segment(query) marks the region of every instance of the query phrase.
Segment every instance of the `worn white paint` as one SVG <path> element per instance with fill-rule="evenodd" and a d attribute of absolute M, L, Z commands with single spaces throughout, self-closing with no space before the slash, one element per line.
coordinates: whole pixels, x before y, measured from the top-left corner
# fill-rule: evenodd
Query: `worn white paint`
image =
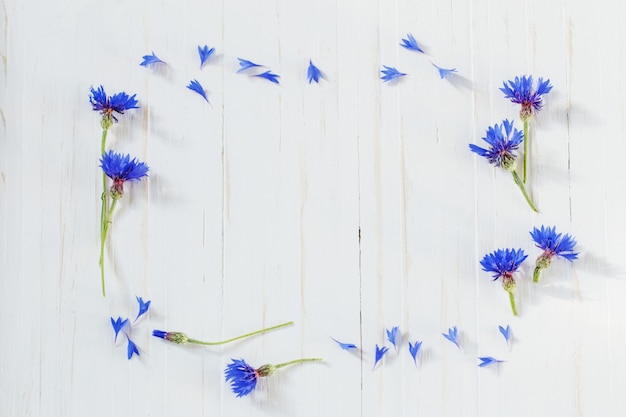
<path fill-rule="evenodd" d="M 626 147 L 624 63 L 626 31 L 621 19 L 626 10 L 621 1 L 374 1 L 185 1 L 3 0 L 0 10 L 0 311 L 0 416 L 512 416 L 622 416 L 626 407 L 625 307 L 626 199 L 622 168 Z M 508 175 L 469 153 L 468 143 L 479 143 L 486 127 L 518 112 L 498 91 L 503 80 L 527 73 L 550 78 L 554 87 L 532 129 L 530 188 L 541 214 L 531 213 Z M 112 226 L 107 259 L 108 297 L 100 296 L 98 268 L 99 120 L 88 104 L 89 86 L 103 84 L 108 92 L 137 93 L 142 109 L 126 113 L 110 132 L 110 146 L 146 161 L 151 169 L 149 181 L 129 186 Z M 254 365 L 320 355 L 325 362 L 282 369 L 247 398 L 235 398 L 223 381 L 223 369 L 230 358 L 244 358 Z M 582 258 L 573 264 L 556 261 L 536 286 L 529 279 L 537 252 L 527 232 L 544 223 L 576 236 Z M 480 258 L 497 247 L 523 247 L 530 256 L 518 280 L 519 319 L 511 316 L 505 292 L 477 265 Z M 221 348 L 178 347 L 149 336 L 152 329 L 181 330 L 196 338 L 220 339 L 292 319 L 292 327 Z M 152 300 L 151 312 L 132 332 L 142 356 L 127 362 L 125 343 L 114 344 L 109 317 L 136 315 L 135 294 Z M 385 344 L 384 329 L 398 324 L 405 343 L 373 371 L 374 344 Z M 237 73 L 237 56 L 265 64 L 281 76 L 279 86 Z M 382 64 L 410 73 L 398 83 L 383 84 L 379 78 Z M 425 56 L 404 50 L 397 44 L 409 31 L 426 47 Z M 319 85 L 309 85 L 304 77 L 311 58 L 327 76 Z M 413 366 L 406 343 L 420 338 L 424 343 L 419 368 Z M 153 51 L 169 64 L 160 68 L 140 68 L 141 56 Z M 184 87 L 196 77 L 208 89 L 210 105 Z M 207 43 L 217 53 L 201 71 L 196 47 Z M 462 353 L 440 335 L 455 324 L 461 333 Z M 458 69 L 458 77 L 441 81 L 430 62 Z M 477 356 L 490 355 L 508 361 L 494 368 L 477 368 Z M 516 338 L 508 352 L 496 326 L 510 324 Z M 341 351 L 329 336 L 362 346 L 362 355 Z"/>

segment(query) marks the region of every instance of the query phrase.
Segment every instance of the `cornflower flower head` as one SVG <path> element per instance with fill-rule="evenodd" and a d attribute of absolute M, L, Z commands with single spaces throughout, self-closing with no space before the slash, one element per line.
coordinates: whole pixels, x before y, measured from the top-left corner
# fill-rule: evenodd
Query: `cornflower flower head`
<path fill-rule="evenodd" d="M 271 376 L 277 369 L 298 363 L 316 361 L 321 361 L 321 358 L 304 358 L 282 363 L 276 365 L 266 364 L 258 368 L 254 368 L 243 359 L 231 359 L 231 363 L 229 363 L 224 371 L 226 382 L 230 382 L 230 388 L 237 397 L 242 397 L 251 393 L 256 387 L 259 378 Z"/>
<path fill-rule="evenodd" d="M 311 84 L 313 80 L 314 82 L 319 83 L 319 78 L 324 78 L 323 75 L 319 69 L 319 68 L 314 65 L 310 59 L 309 65 L 307 71 L 307 76 L 309 84 Z"/>
<path fill-rule="evenodd" d="M 424 53 L 424 52 L 420 47 L 411 33 L 408 33 L 406 39 L 402 38 L 402 43 L 400 43 L 401 46 L 409 50 L 415 51 L 417 52 Z"/>
<path fill-rule="evenodd" d="M 101 113 L 101 125 L 104 130 L 108 130 L 111 125 L 118 122 L 118 120 L 114 113 L 123 114 L 124 112 L 130 109 L 138 108 L 138 102 L 135 98 L 136 94 L 129 96 L 126 92 L 121 92 L 108 97 L 102 85 L 95 89 L 91 86 L 89 99 L 93 110 Z"/>
<path fill-rule="evenodd" d="M 531 118 L 534 112 L 540 111 L 543 106 L 543 100 L 542 96 L 550 92 L 552 87 L 548 78 L 545 82 L 542 77 L 539 77 L 536 89 L 533 88 L 533 77 L 524 75 L 520 77 L 516 76 L 514 80 L 503 81 L 503 87 L 499 89 L 504 93 L 505 97 L 511 100 L 511 102 L 521 105 L 520 118 L 525 121 Z"/>
<path fill-rule="evenodd" d="M 456 68 L 448 69 L 440 67 L 435 64 L 431 62 L 431 63 L 438 71 L 441 79 L 443 79 L 445 78 L 452 73 L 453 73 L 457 72 Z"/>
<path fill-rule="evenodd" d="M 384 75 L 380 77 L 382 78 L 383 82 L 388 82 L 392 80 L 397 79 L 403 76 L 404 76 L 408 75 L 399 71 L 396 68 L 383 65 L 383 70 L 382 68 L 381 73 Z"/>
<path fill-rule="evenodd" d="M 401 338 L 401 335 L 398 326 L 394 326 L 391 330 L 386 330 L 386 335 L 388 340 L 394 347 L 397 352 L 397 343 L 400 341 L 397 339 Z"/>
<path fill-rule="evenodd" d="M 556 232 L 556 227 L 546 227 L 542 225 L 540 229 L 534 228 L 530 234 L 536 246 L 544 251 L 536 260 L 536 266 L 533 275 L 533 281 L 538 282 L 541 271 L 550 266 L 552 258 L 555 256 L 564 258 L 570 261 L 572 261 L 578 258 L 578 253 L 573 250 L 576 244 L 575 238 L 568 234 L 563 235 Z"/>
<path fill-rule="evenodd" d="M 151 55 L 146 55 L 142 56 L 143 60 L 140 64 L 140 66 L 143 66 L 147 67 L 148 65 L 157 64 L 166 64 L 165 61 L 164 61 L 157 57 L 153 51 Z"/>
<path fill-rule="evenodd" d="M 222 341 L 212 342 L 206 342 L 188 337 L 185 333 L 179 332 L 168 332 L 160 330 L 153 330 L 152 335 L 155 337 L 161 338 L 170 342 L 177 344 L 185 344 L 189 343 L 210 346 L 221 345 L 252 336 L 294 324 L 290 321 L 281 324 L 255 331 L 239 336 Z"/>
<path fill-rule="evenodd" d="M 204 47 L 202 47 L 198 45 L 198 51 L 200 59 L 200 68 L 202 68 L 206 62 L 214 52 L 216 48 L 210 48 L 210 50 L 206 44 Z"/>
<path fill-rule="evenodd" d="M 209 103 L 209 101 L 207 97 L 206 92 L 200 83 L 195 79 L 190 81 L 190 84 L 186 87 L 189 89 L 195 92 L 205 99 L 206 102 Z"/>
<path fill-rule="evenodd" d="M 488 148 L 483 148 L 473 144 L 469 145 L 470 150 L 475 153 L 486 158 L 492 164 L 497 167 L 501 167 L 512 174 L 514 181 L 518 186 L 532 210 L 536 212 L 538 211 L 527 192 L 523 183 L 516 171 L 516 156 L 513 151 L 517 150 L 524 139 L 523 133 L 517 129 L 513 127 L 513 121 L 505 119 L 500 126 L 498 123 L 488 127 L 486 134 L 482 139 L 490 145 Z"/>
<path fill-rule="evenodd" d="M 145 163 L 139 162 L 136 158 L 130 159 L 130 155 L 126 155 L 115 153 L 112 149 L 102 156 L 100 163 L 104 173 L 114 181 L 110 191 L 113 199 L 118 201 L 123 195 L 123 186 L 125 181 L 141 180 L 145 176 L 147 176 L 149 168 Z"/>
<path fill-rule="evenodd" d="M 513 314 L 517 317 L 517 311 L 514 298 L 514 292 L 516 285 L 513 275 L 519 268 L 527 256 L 522 249 L 499 249 L 484 256 L 480 263 L 484 271 L 493 273 L 493 281 L 497 280 L 498 278 L 502 278 L 502 285 L 505 291 L 509 293 L 509 298 Z"/>

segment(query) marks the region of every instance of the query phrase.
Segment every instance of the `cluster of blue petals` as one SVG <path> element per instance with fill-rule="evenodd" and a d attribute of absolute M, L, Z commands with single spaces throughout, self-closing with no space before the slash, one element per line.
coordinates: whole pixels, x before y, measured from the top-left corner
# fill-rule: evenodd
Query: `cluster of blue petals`
<path fill-rule="evenodd" d="M 225 370 L 226 383 L 230 381 L 230 387 L 237 397 L 242 397 L 247 395 L 255 389 L 258 378 L 258 374 L 256 370 L 242 359 L 238 360 L 232 358 L 232 362 L 228 364 Z"/>
<path fill-rule="evenodd" d="M 488 161 L 496 166 L 502 166 L 503 160 L 506 156 L 515 157 L 513 151 L 518 149 L 523 139 L 523 134 L 520 130 L 513 128 L 513 122 L 506 119 L 500 125 L 496 124 L 488 128 L 486 135 L 482 139 L 490 145 L 488 149 L 482 148 L 473 144 L 469 145 L 470 150 L 481 156 L 485 157 Z"/>
<path fill-rule="evenodd" d="M 531 236 L 537 247 L 547 252 L 549 256 L 557 255 L 572 261 L 578 258 L 578 253 L 573 251 L 576 244 L 576 242 L 572 236 L 568 234 L 563 235 L 556 232 L 556 227 L 546 227 L 542 225 L 540 229 L 535 227 L 530 233 Z"/>
<path fill-rule="evenodd" d="M 520 104 L 524 107 L 531 107 L 538 112 L 543 107 L 542 96 L 550 92 L 552 88 L 549 79 L 545 81 L 539 76 L 536 90 L 533 90 L 533 76 L 524 76 L 503 82 L 503 88 L 499 88 L 504 94 L 506 98 L 510 99 L 513 103 Z"/>
<path fill-rule="evenodd" d="M 115 335 L 114 341 L 116 342 L 119 334 L 121 332 L 126 336 L 127 342 L 127 357 L 130 361 L 133 355 L 140 355 L 137 345 L 130 339 L 129 333 L 132 327 L 132 324 L 136 322 L 140 317 L 148 312 L 151 302 L 149 301 L 144 302 L 143 298 L 137 296 L 136 298 L 139 305 L 139 310 L 134 322 L 130 323 L 128 317 L 122 320 L 120 316 L 116 319 L 110 318 L 111 324 L 113 328 Z"/>
<path fill-rule="evenodd" d="M 494 281 L 504 275 L 511 275 L 516 272 L 521 264 L 527 257 L 522 249 L 499 249 L 484 256 L 480 263 L 484 271 L 493 273 Z"/>
<path fill-rule="evenodd" d="M 93 110 L 99 112 L 103 115 L 111 115 L 113 119 L 117 122 L 117 118 L 112 114 L 115 112 L 122 115 L 127 110 L 140 107 L 137 106 L 138 102 L 135 98 L 136 94 L 129 96 L 126 92 L 121 92 L 108 97 L 102 85 L 95 89 L 92 86 L 90 89 L 91 93 L 89 98 L 92 105 Z"/>
<path fill-rule="evenodd" d="M 101 156 L 100 166 L 108 177 L 116 181 L 139 180 L 148 174 L 149 168 L 145 163 L 139 161 L 135 158 L 131 159 L 129 155 L 118 154 L 112 150 L 110 150 Z"/>

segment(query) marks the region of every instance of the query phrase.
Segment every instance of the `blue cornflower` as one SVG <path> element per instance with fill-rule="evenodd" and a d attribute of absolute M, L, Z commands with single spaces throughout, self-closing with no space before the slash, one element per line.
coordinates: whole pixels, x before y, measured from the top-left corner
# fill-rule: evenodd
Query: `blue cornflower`
<path fill-rule="evenodd" d="M 146 55 L 142 56 L 143 60 L 140 64 L 140 66 L 143 66 L 147 67 L 148 65 L 161 63 L 165 64 L 165 62 L 156 56 L 154 52 L 153 51 L 151 55 Z"/>
<path fill-rule="evenodd" d="M 126 335 L 128 342 L 127 352 L 127 356 L 129 360 L 132 358 L 133 354 L 140 355 L 139 351 L 135 343 Z"/>
<path fill-rule="evenodd" d="M 148 311 L 151 303 L 150 299 L 146 302 L 144 302 L 142 297 L 140 297 L 136 296 L 139 306 L 139 310 L 137 315 L 135 319 L 136 322 L 138 320 L 137 319 Z"/>
<path fill-rule="evenodd" d="M 407 75 L 406 73 L 403 73 L 397 70 L 396 68 L 383 65 L 384 69 L 380 72 L 384 74 L 381 78 L 384 82 L 387 82 L 401 77 Z"/>
<path fill-rule="evenodd" d="M 516 155 L 512 152 L 519 148 L 520 143 L 524 140 L 523 133 L 517 129 L 513 128 L 513 122 L 506 119 L 500 125 L 496 124 L 488 128 L 486 134 L 482 139 L 490 145 L 489 149 L 482 148 L 473 144 L 469 145 L 470 150 L 475 153 L 486 158 L 491 163 L 497 167 L 501 167 L 510 172 L 532 210 L 538 212 L 530 197 L 527 193 L 523 183 L 515 170 L 516 166 Z"/>
<path fill-rule="evenodd" d="M 573 250 L 576 244 L 575 238 L 568 234 L 563 235 L 560 233 L 556 233 L 556 227 L 546 227 L 542 225 L 540 229 L 534 228 L 530 234 L 537 247 L 545 251 L 536 259 L 536 267 L 533 276 L 533 281 L 538 282 L 541 271 L 549 266 L 553 257 L 558 256 L 562 257 L 570 261 L 572 261 L 578 258 L 578 253 Z"/>
<path fill-rule="evenodd" d="M 377 363 L 382 359 L 384 355 L 388 352 L 389 348 L 385 346 L 384 345 L 381 349 L 376 343 L 375 352 L 375 360 L 373 368 L 375 368 Z"/>
<path fill-rule="evenodd" d="M 117 339 L 117 337 L 120 331 L 127 325 L 129 321 L 127 318 L 123 320 L 118 315 L 118 317 L 115 321 L 111 316 L 110 320 L 115 333 L 115 342 Z"/>
<path fill-rule="evenodd" d="M 290 361 L 275 365 L 267 364 L 256 369 L 251 366 L 244 360 L 231 359 L 232 362 L 228 364 L 225 370 L 225 376 L 226 382 L 230 382 L 231 390 L 235 393 L 237 397 L 242 397 L 249 394 L 256 388 L 257 382 L 260 377 L 265 377 L 270 376 L 278 369 L 287 366 L 302 362 L 321 361 L 321 358 L 304 358 Z"/>
<path fill-rule="evenodd" d="M 402 42 L 400 45 L 405 48 L 409 50 L 418 51 L 416 52 L 424 53 L 424 52 L 419 46 L 416 41 L 414 37 L 410 32 L 408 35 L 407 33 L 407 39 L 402 38 Z"/>
<path fill-rule="evenodd" d="M 310 61 L 309 66 L 307 70 L 307 76 L 309 84 L 313 81 L 314 81 L 319 84 L 319 79 L 324 77 L 323 76 L 323 75 L 319 69 L 319 68 L 314 65 L 310 59 Z"/>
<path fill-rule="evenodd" d="M 504 362 L 501 360 L 499 360 L 492 357 L 481 357 L 477 358 L 481 361 L 481 363 L 477 365 L 480 367 L 485 367 L 494 364 Z"/>
<path fill-rule="evenodd" d="M 91 93 L 89 98 L 94 111 L 98 111 L 102 116 L 101 125 L 106 131 L 113 123 L 118 121 L 114 113 L 123 114 L 127 110 L 137 108 L 138 101 L 135 99 L 136 94 L 129 96 L 127 93 L 123 92 L 118 93 L 111 96 L 107 96 L 102 85 L 97 88 L 99 89 L 90 88 Z"/>
<path fill-rule="evenodd" d="M 503 336 L 508 346 L 510 347 L 511 337 L 511 330 L 510 325 L 507 325 L 506 328 L 502 327 L 503 326 L 498 326 L 500 332 Z"/>
<path fill-rule="evenodd" d="M 520 116 L 521 120 L 527 120 L 532 117 L 533 111 L 540 111 L 543 105 L 542 96 L 550 92 L 552 87 L 548 78 L 545 82 L 541 76 L 538 80 L 537 88 L 533 91 L 533 77 L 524 75 L 521 78 L 516 76 L 514 80 L 503 81 L 503 88 L 499 89 L 504 93 L 505 98 L 509 98 L 512 102 L 521 105 Z"/>
<path fill-rule="evenodd" d="M 499 249 L 489 254 L 486 254 L 480 263 L 484 271 L 494 273 L 493 277 L 494 281 L 502 276 L 502 285 L 505 291 L 509 292 L 509 298 L 513 314 L 517 315 L 513 292 L 515 291 L 516 285 L 513 275 L 527 257 L 522 249 Z"/>
<path fill-rule="evenodd" d="M 399 342 L 398 338 L 401 337 L 398 326 L 394 326 L 391 330 L 386 330 L 386 334 L 388 341 L 392 343 L 396 351 L 397 351 L 397 342 Z"/>
<path fill-rule="evenodd" d="M 190 84 L 186 87 L 189 89 L 195 92 L 204 98 L 207 103 L 209 102 L 207 96 L 206 97 L 206 92 L 200 83 L 195 79 L 190 81 Z"/>
<path fill-rule="evenodd" d="M 114 199 L 119 199 L 123 194 L 123 186 L 125 181 L 132 180 L 139 180 L 147 175 L 149 168 L 145 163 L 139 162 L 136 158 L 130 159 L 130 155 L 125 155 L 116 153 L 110 149 L 107 153 L 103 154 L 100 162 L 100 166 L 106 175 L 113 180 L 113 185 L 111 188 L 111 194 Z"/>
<path fill-rule="evenodd" d="M 271 69 L 260 74 L 256 74 L 253 76 L 258 77 L 260 77 L 272 82 L 273 83 L 279 84 L 278 78 L 280 78 L 279 74 L 275 74 L 271 73 Z"/>
<path fill-rule="evenodd" d="M 198 51 L 200 59 L 200 68 L 202 68 L 203 67 L 205 63 L 214 52 L 216 48 L 210 48 L 210 50 L 206 44 L 204 47 L 198 46 Z"/>
<path fill-rule="evenodd" d="M 456 68 L 448 69 L 442 68 L 431 62 L 431 63 L 438 71 L 441 79 L 443 79 L 452 73 L 457 72 Z"/>
<path fill-rule="evenodd" d="M 247 60 L 239 58 L 238 57 L 240 67 L 237 72 L 238 73 L 254 67 L 262 67 L 262 65 L 254 63 L 254 62 Z"/>
<path fill-rule="evenodd" d="M 443 336 L 452 343 L 456 345 L 459 350 L 461 349 L 460 345 L 458 341 L 458 331 L 456 326 L 453 327 L 448 329 L 448 333 L 442 333 Z"/>
<path fill-rule="evenodd" d="M 416 341 L 413 345 L 410 341 L 409 344 L 409 351 L 413 359 L 416 366 L 417 366 L 417 355 L 421 348 L 422 342 L 423 341 Z"/>
<path fill-rule="evenodd" d="M 355 344 L 349 343 L 343 343 L 331 337 L 331 339 L 337 343 L 343 350 L 346 350 L 357 349 L 357 347 Z"/>

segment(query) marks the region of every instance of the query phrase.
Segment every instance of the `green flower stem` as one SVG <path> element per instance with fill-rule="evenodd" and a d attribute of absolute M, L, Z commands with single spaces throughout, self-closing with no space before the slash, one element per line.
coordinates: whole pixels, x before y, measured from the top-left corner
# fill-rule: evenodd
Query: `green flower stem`
<path fill-rule="evenodd" d="M 293 320 L 288 322 L 284 323 L 274 326 L 266 328 L 252 332 L 226 340 L 217 342 L 206 342 L 194 339 L 189 338 L 186 342 L 197 344 L 209 346 L 220 345 L 225 344 L 241 339 L 269 331 L 284 327 L 289 325 L 293 325 Z"/>
<path fill-rule="evenodd" d="M 517 312 L 513 291 L 508 291 L 510 304 L 512 309 L 513 315 L 516 316 L 518 315 Z"/>
<path fill-rule="evenodd" d="M 526 184 L 527 180 L 527 159 L 528 151 L 529 135 L 528 137 L 529 123 L 528 118 L 525 118 L 523 122 L 524 123 L 523 128 L 524 147 L 523 164 L 523 183 Z"/>
<path fill-rule="evenodd" d="M 542 268 L 538 267 L 537 266 L 534 270 L 533 276 L 533 280 L 535 283 L 539 283 L 538 282 Z"/>
<path fill-rule="evenodd" d="M 324 359 L 320 358 L 302 358 L 304 359 L 299 359 L 286 362 L 275 365 L 274 366 L 275 369 L 277 369 L 298 363 L 305 362 L 321 361 Z"/>
<path fill-rule="evenodd" d="M 517 184 L 531 208 L 534 212 L 538 212 L 537 208 L 535 206 L 530 197 L 527 193 L 524 185 L 516 172 L 513 170 L 511 172 L 515 182 Z"/>
<path fill-rule="evenodd" d="M 104 269 L 104 256 L 105 244 L 108 231 L 111 221 L 113 212 L 117 203 L 117 199 L 113 199 L 111 206 L 103 221 L 103 225 L 101 237 L 101 248 L 100 253 L 99 264 L 101 271 L 101 279 L 102 293 L 104 298 L 106 296 L 105 289 L 105 285 L 104 276 L 105 278 Z"/>
<path fill-rule="evenodd" d="M 106 175 L 103 170 L 102 175 L 102 182 L 103 186 L 102 199 L 101 222 L 101 229 L 100 227 L 101 235 L 104 232 L 105 214 L 107 211 L 108 202 L 107 197 L 106 179 Z M 106 139 L 107 139 L 108 129 L 103 129 L 102 133 L 101 146 L 101 155 L 104 155 L 105 151 Z"/>

